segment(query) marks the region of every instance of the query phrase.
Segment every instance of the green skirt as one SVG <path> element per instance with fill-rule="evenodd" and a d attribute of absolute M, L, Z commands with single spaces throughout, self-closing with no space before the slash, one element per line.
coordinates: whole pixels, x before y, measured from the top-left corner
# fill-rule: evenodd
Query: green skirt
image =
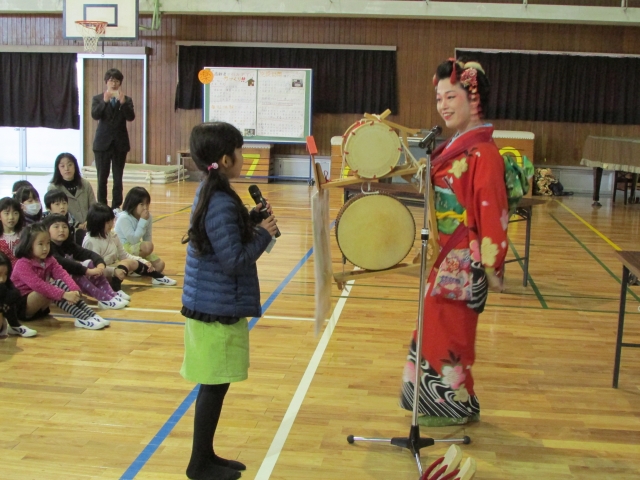
<path fill-rule="evenodd" d="M 209 323 L 187 318 L 185 323 L 184 338 L 185 350 L 183 362 L 180 373 L 186 380 L 203 384 L 219 384 L 236 382 L 248 379 L 249 357 L 249 335 L 247 318 L 242 318 L 234 325 L 225 325 L 217 322 Z"/>

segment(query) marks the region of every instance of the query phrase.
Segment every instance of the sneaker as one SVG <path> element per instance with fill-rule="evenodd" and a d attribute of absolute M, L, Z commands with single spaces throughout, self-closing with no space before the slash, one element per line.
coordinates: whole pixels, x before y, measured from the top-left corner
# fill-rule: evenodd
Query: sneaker
<path fill-rule="evenodd" d="M 128 301 L 116 296 L 113 299 L 104 301 L 98 301 L 98 307 L 102 309 L 122 309 L 128 305 Z"/>
<path fill-rule="evenodd" d="M 76 318 L 74 323 L 75 327 L 80 328 L 84 328 L 88 329 L 95 330 L 103 329 L 106 325 L 101 322 L 99 322 L 96 318 L 92 318 L 87 320 Z"/>
<path fill-rule="evenodd" d="M 164 277 L 156 278 L 152 279 L 152 284 L 155 285 L 163 285 L 172 286 L 177 284 L 177 281 L 170 278 L 166 276 L 162 276 Z"/>
<path fill-rule="evenodd" d="M 130 296 L 123 291 L 124 290 L 119 290 L 117 293 L 118 296 L 128 301 L 132 300 L 131 299 L 131 296 Z"/>
<path fill-rule="evenodd" d="M 103 318 L 97 314 L 95 314 L 93 318 L 93 320 L 99 322 L 105 326 L 106 327 L 110 326 L 110 321 L 106 319 Z"/>
<path fill-rule="evenodd" d="M 32 329 L 22 325 L 19 327 L 13 327 L 9 326 L 8 329 L 8 334 L 11 335 L 18 335 L 26 338 L 36 336 L 37 332 L 35 329 Z"/>

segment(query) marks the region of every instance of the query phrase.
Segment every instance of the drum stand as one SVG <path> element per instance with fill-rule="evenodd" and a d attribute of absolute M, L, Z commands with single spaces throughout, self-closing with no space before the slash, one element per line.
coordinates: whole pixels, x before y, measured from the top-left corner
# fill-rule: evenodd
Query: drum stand
<path fill-rule="evenodd" d="M 408 437 L 376 438 L 356 437 L 352 435 L 347 436 L 347 441 L 351 444 L 357 441 L 385 443 L 408 449 L 415 459 L 420 476 L 422 476 L 423 472 L 420 456 L 420 450 L 425 447 L 432 446 L 436 443 L 461 443 L 468 444 L 472 441 L 468 436 L 452 439 L 435 439 L 428 437 L 421 437 L 418 422 L 419 392 L 422 357 L 422 340 L 424 317 L 424 299 L 426 292 L 427 271 L 426 270 L 429 229 L 428 215 L 430 194 L 430 179 L 431 155 L 435 141 L 435 137 L 426 148 L 427 161 L 424 174 L 425 196 L 423 226 L 421 230 L 421 261 L 419 297 L 419 307 L 416 346 L 416 361 L 412 421 Z"/>

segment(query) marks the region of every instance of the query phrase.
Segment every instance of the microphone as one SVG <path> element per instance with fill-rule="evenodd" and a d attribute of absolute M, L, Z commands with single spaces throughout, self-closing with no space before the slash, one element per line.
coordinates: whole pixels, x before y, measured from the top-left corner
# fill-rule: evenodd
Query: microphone
<path fill-rule="evenodd" d="M 427 134 L 418 144 L 419 148 L 426 148 L 427 145 L 434 140 L 437 135 L 438 135 L 442 132 L 442 128 L 439 126 L 434 126 Z"/>
<path fill-rule="evenodd" d="M 250 195 L 256 204 L 261 203 L 262 207 L 259 212 L 262 219 L 267 219 L 270 215 L 266 207 L 267 202 L 262 195 L 260 190 L 256 185 L 252 185 L 248 188 Z M 276 232 L 275 237 L 277 238 L 281 236 L 281 233 L 276 226 Z"/>

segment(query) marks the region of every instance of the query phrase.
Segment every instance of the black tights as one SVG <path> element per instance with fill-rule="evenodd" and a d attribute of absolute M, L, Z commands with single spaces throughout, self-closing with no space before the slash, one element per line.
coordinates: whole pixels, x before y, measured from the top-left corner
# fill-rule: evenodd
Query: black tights
<path fill-rule="evenodd" d="M 157 271 L 149 272 L 148 267 L 143 263 L 137 260 L 137 267 L 133 272 L 143 276 L 149 276 L 153 278 L 161 278 L 165 275 Z M 121 290 L 122 282 L 118 277 L 114 275 L 110 280 L 110 284 L 113 290 L 117 292 Z M 121 265 L 116 268 L 122 269 L 128 276 L 129 270 L 125 267 Z"/>
<path fill-rule="evenodd" d="M 235 480 L 242 475 L 236 470 L 244 470 L 245 466 L 239 462 L 223 459 L 215 455 L 213 443 L 225 396 L 229 388 L 229 383 L 214 385 L 200 385 L 195 408 L 192 455 L 186 473 L 188 478 L 196 480 Z"/>
<path fill-rule="evenodd" d="M 17 309 L 21 298 L 20 292 L 11 284 L 8 285 L 5 283 L 0 285 L 0 314 L 2 314 L 10 326 L 17 328 L 21 326 L 21 324 L 18 319 Z"/>

